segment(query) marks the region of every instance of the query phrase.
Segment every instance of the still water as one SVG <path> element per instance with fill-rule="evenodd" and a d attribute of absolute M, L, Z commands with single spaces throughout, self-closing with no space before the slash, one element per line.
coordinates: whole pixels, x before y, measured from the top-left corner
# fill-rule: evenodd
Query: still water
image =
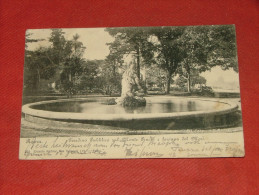
<path fill-rule="evenodd" d="M 38 105 L 31 106 L 35 109 L 57 112 L 71 112 L 75 113 L 98 114 L 130 114 L 135 113 L 133 114 L 152 113 L 163 113 L 182 112 L 203 111 L 212 110 L 216 110 L 223 107 L 228 105 L 222 103 L 209 101 L 185 99 L 186 98 L 172 99 L 166 99 L 146 98 L 147 102 L 146 106 L 142 107 L 134 108 L 125 108 L 119 105 L 107 105 L 107 99 L 97 99 L 91 100 L 77 101 L 79 100 L 64 102 L 59 102 L 49 103 Z"/>

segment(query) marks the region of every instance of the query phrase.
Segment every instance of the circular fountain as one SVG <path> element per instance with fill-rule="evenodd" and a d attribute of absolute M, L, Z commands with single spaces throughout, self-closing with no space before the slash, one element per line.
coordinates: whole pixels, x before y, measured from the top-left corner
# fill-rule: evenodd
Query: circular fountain
<path fill-rule="evenodd" d="M 235 126 L 239 123 L 238 106 L 233 103 L 209 100 L 210 99 L 176 97 L 168 96 L 152 96 L 143 98 L 139 94 L 143 90 L 140 85 L 136 72 L 134 59 L 128 65 L 122 77 L 122 90 L 121 97 L 114 99 L 107 97 L 92 97 L 77 99 L 54 100 L 38 102 L 25 105 L 21 108 L 24 115 L 24 119 L 35 124 L 44 124 L 43 126 L 51 128 L 55 127 L 59 128 L 62 126 L 70 131 L 79 129 L 86 130 L 98 130 L 102 131 L 111 130 L 119 130 L 115 132 L 122 132 L 135 130 L 139 133 L 142 130 L 160 130 L 205 129 L 221 128 Z"/>
<path fill-rule="evenodd" d="M 87 125 L 91 128 L 108 129 L 150 130 L 155 129 L 157 130 L 162 129 L 166 130 L 183 129 L 203 129 L 227 127 L 235 125 L 236 117 L 235 113 L 237 112 L 238 108 L 236 104 L 197 98 L 184 98 L 165 96 L 153 96 L 149 97 L 146 97 L 146 106 L 134 107 L 124 107 L 118 104 L 114 105 L 108 105 L 109 97 L 94 97 L 75 99 L 69 99 L 45 101 L 27 104 L 22 107 L 22 111 L 24 115 L 25 120 L 38 124 L 47 124 L 52 126 L 59 126 L 63 124 L 70 127 L 76 127 L 80 124 Z"/>

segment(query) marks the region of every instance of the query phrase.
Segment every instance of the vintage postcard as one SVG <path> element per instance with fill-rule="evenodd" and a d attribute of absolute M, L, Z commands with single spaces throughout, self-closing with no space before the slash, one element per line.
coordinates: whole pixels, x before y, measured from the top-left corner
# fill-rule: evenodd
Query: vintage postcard
<path fill-rule="evenodd" d="M 23 95 L 19 158 L 24 160 L 49 159 L 116 159 L 139 158 L 196 158 L 219 157 L 241 157 L 245 155 L 244 146 L 240 95 L 235 25 L 211 25 L 209 26 L 178 26 L 97 28 L 60 29 L 33 29 L 26 32 Z"/>

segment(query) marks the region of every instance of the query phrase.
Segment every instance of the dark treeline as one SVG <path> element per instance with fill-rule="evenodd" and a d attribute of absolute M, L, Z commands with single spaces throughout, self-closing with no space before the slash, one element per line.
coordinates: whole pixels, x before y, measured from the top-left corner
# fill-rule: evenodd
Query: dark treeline
<path fill-rule="evenodd" d="M 176 85 L 181 89 L 190 92 L 196 84 L 202 85 L 206 84 L 206 79 L 200 76 L 200 73 L 211 69 L 212 67 L 219 66 L 224 70 L 232 68 L 237 72 L 235 32 L 234 26 L 230 25 L 221 25 L 219 26 L 196 26 L 174 27 L 141 27 L 119 28 L 109 28 L 105 29 L 115 40 L 111 43 L 107 43 L 110 51 L 109 55 L 103 60 L 87 60 L 83 58 L 84 52 L 87 52 L 87 46 L 85 46 L 79 41 L 79 37 L 76 33 L 71 40 L 66 40 L 64 32 L 60 29 L 52 29 L 50 36 L 47 41 L 50 43 L 48 47 L 40 47 L 33 51 L 29 51 L 26 46 L 25 62 L 24 87 L 26 93 L 30 94 L 45 93 L 51 91 L 57 93 L 64 93 L 71 97 L 74 94 L 79 94 L 100 93 L 110 95 L 119 95 L 121 90 L 121 79 L 123 71 L 126 66 L 125 56 L 129 55 L 133 55 L 135 59 L 138 76 L 145 91 L 154 90 L 163 91 L 170 94 L 172 83 Z M 26 44 L 33 42 L 42 41 L 38 39 L 31 39 L 29 34 L 26 35 Z M 178 75 L 177 79 L 173 80 L 175 75 Z"/>

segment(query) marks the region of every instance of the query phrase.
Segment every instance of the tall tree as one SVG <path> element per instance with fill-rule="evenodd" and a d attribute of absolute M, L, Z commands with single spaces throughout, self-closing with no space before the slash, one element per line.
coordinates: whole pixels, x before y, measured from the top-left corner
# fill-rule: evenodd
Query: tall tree
<path fill-rule="evenodd" d="M 61 30 L 63 29 L 51 29 L 51 34 L 49 40 L 50 43 L 52 44 L 49 50 L 50 51 L 45 54 L 49 57 L 50 62 L 58 66 L 59 66 L 63 65 L 64 61 L 65 58 L 70 51 L 68 50 L 66 50 L 67 42 L 64 35 L 66 33 Z"/>
<path fill-rule="evenodd" d="M 158 28 L 154 28 L 151 33 L 156 36 L 158 40 L 157 49 L 157 62 L 161 67 L 162 68 L 167 71 L 167 86 L 166 93 L 169 94 L 170 92 L 170 88 L 172 76 L 177 70 L 184 57 L 183 48 L 182 50 L 180 39 L 184 32 L 185 27 L 162 27 Z"/>
<path fill-rule="evenodd" d="M 104 63 L 98 63 L 101 64 L 99 71 L 99 75 L 98 79 L 100 86 L 100 87 L 106 95 L 119 94 L 121 93 L 121 82 L 117 82 L 119 81 L 123 78 L 122 77 L 121 73 L 119 73 L 118 68 L 118 66 L 114 66 L 113 61 L 110 61 L 110 59 L 107 59 L 102 62 Z"/>
<path fill-rule="evenodd" d="M 151 50 L 151 45 L 152 43 L 148 41 L 149 36 L 148 32 L 149 28 L 139 27 L 133 27 L 127 28 L 124 27 L 120 28 L 107 28 L 106 30 L 111 36 L 115 37 L 115 39 L 113 43 L 111 43 L 114 49 L 123 54 L 132 54 L 135 56 L 136 60 L 137 75 L 140 80 L 140 76 L 141 62 L 142 61 L 145 63 L 149 63 L 153 56 L 153 52 Z"/>
<path fill-rule="evenodd" d="M 116 72 L 118 68 L 122 67 L 123 63 L 124 63 L 124 59 L 123 58 L 125 53 L 127 53 L 127 49 L 125 45 L 121 44 L 121 42 L 117 39 L 115 39 L 114 42 L 110 43 L 108 43 L 110 52 L 108 56 L 107 56 L 105 60 L 106 64 L 106 65 L 110 65 L 112 70 L 112 74 L 113 76 L 116 75 Z"/>
<path fill-rule="evenodd" d="M 30 77 L 36 81 L 32 81 L 35 83 L 33 88 L 38 88 L 39 83 L 41 78 L 48 79 L 53 78 L 57 72 L 60 77 L 56 79 L 58 80 L 62 90 L 67 92 L 69 97 L 74 89 L 75 85 L 75 76 L 79 75 L 82 71 L 82 67 L 81 67 L 83 59 L 82 58 L 85 48 L 82 42 L 79 41 L 79 35 L 74 35 L 72 40 L 65 39 L 65 32 L 62 31 L 62 29 L 52 29 L 50 35 L 49 39 L 50 46 L 44 47 L 39 48 L 34 51 L 27 51 L 25 62 L 27 72 L 32 72 L 27 75 L 31 75 Z M 27 36 L 28 42 L 33 42 L 37 41 Z"/>
<path fill-rule="evenodd" d="M 64 51 L 59 52 L 63 55 L 64 53 L 65 55 L 61 76 L 61 84 L 63 88 L 66 92 L 69 98 L 74 92 L 75 94 L 75 77 L 81 75 L 83 68 L 82 66 L 84 62 L 82 56 L 86 48 L 82 45 L 84 44 L 77 39 L 79 39 L 79 35 L 77 34 L 75 35 L 74 35 L 72 40 L 68 40 L 63 48 Z"/>
<path fill-rule="evenodd" d="M 186 27 L 184 32 L 180 39 L 180 45 L 182 48 L 183 56 L 184 56 L 181 63 L 182 66 L 178 69 L 178 73 L 186 78 L 187 82 L 187 89 L 189 93 L 191 90 L 191 83 L 192 76 L 197 76 L 198 72 L 202 72 L 210 69 L 210 67 L 207 62 L 208 54 L 209 39 L 208 35 L 209 29 L 204 26 L 189 26 L 187 27 Z"/>
<path fill-rule="evenodd" d="M 33 51 L 29 51 L 25 58 L 25 80 L 24 78 L 25 87 L 30 88 L 34 91 L 38 91 L 41 80 L 42 79 L 49 79 L 53 77 L 55 73 L 55 67 L 50 64 L 48 59 L 45 54 L 46 50 L 46 48 L 41 47 Z"/>
<path fill-rule="evenodd" d="M 214 26 L 210 26 L 209 29 L 209 40 L 210 42 L 208 48 L 209 52 L 208 59 L 208 63 L 209 63 L 211 67 L 218 66 L 220 66 L 223 70 L 232 69 L 237 72 L 238 72 L 237 55 L 236 40 L 235 27 L 234 25 L 216 25 Z"/>
<path fill-rule="evenodd" d="M 163 69 L 162 69 L 158 66 L 155 64 L 154 64 L 147 68 L 147 82 L 148 88 L 155 88 L 164 91 L 166 90 L 167 76 L 167 72 Z"/>
<path fill-rule="evenodd" d="M 192 78 L 197 76 L 197 74 L 208 70 L 215 66 L 220 66 L 224 70 L 232 68 L 236 71 L 238 71 L 237 67 L 236 54 L 235 33 L 234 26 L 228 25 L 221 25 L 219 26 L 190 26 L 185 28 L 185 31 L 181 38 L 181 46 L 183 50 L 184 57 L 181 63 L 182 67 L 179 69 L 179 73 L 183 76 L 185 76 L 187 80 L 188 91 L 190 92 L 191 88 Z"/>
<path fill-rule="evenodd" d="M 42 72 L 43 66 L 40 65 L 42 64 L 40 63 L 45 62 L 45 58 L 43 61 L 39 60 L 39 53 L 43 52 L 42 51 L 42 48 L 39 48 L 35 51 L 28 50 L 28 44 L 37 42 L 45 40 L 43 39 L 35 39 L 30 37 L 34 34 L 32 33 L 28 33 L 27 31 L 25 38 L 25 55 L 24 74 L 24 85 L 26 90 L 28 89 L 32 89 L 34 92 L 35 90 L 37 91 L 39 87 L 40 79 L 43 75 L 44 78 L 44 76 Z"/>

